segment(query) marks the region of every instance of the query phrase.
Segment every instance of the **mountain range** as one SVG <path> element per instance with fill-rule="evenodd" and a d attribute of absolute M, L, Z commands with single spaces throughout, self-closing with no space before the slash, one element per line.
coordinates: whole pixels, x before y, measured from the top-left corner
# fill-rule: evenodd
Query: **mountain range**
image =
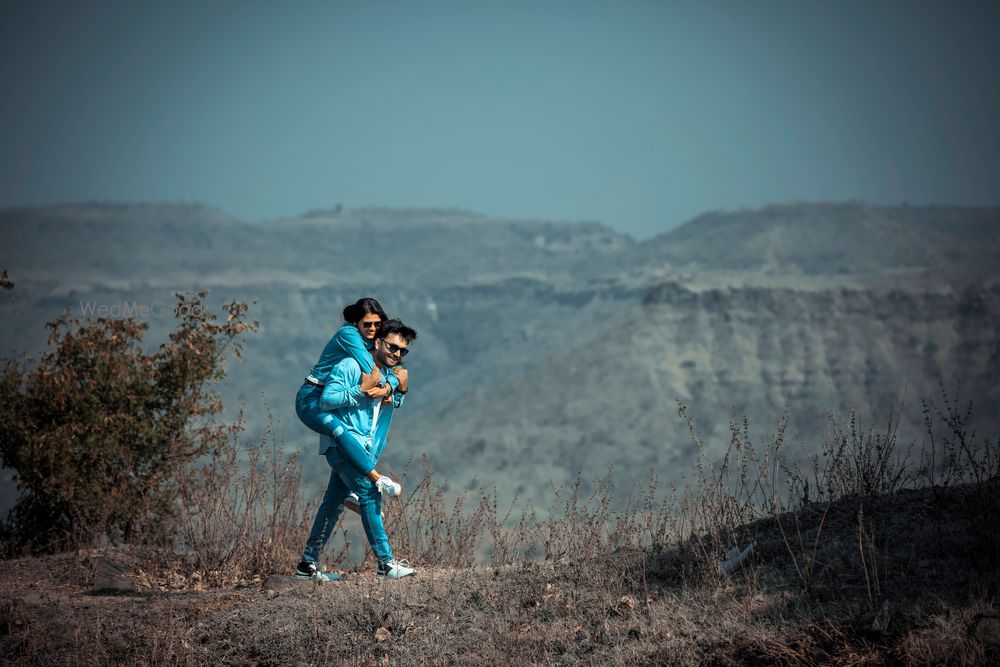
<path fill-rule="evenodd" d="M 269 409 L 287 448 L 313 451 L 314 437 L 294 416 L 291 397 L 339 322 L 342 307 L 362 296 L 374 296 L 420 332 L 408 361 L 414 389 L 394 423 L 385 465 L 398 471 L 410 457 L 425 454 L 454 490 L 483 488 L 538 504 L 551 497 L 551 484 L 609 476 L 621 489 L 644 483 L 653 468 L 667 482 L 687 474 L 698 450 L 677 407 L 684 404 L 709 453 L 726 448 L 731 420 L 745 418 L 761 437 L 773 432 L 787 410 L 792 439 L 809 449 L 828 436 L 829 416 L 845 421 L 854 409 L 865 420 L 886 418 L 891 408 L 900 409 L 900 437 L 919 438 L 923 399 L 939 399 L 942 385 L 960 400 L 972 399 L 980 435 L 1000 432 L 1000 209 L 866 205 L 850 203 L 786 203 L 758 209 L 710 212 L 654 238 L 638 242 L 597 223 L 494 219 L 463 210 L 329 209 L 269 222 L 244 222 L 202 205 L 84 203 L 0 210 L 0 265 L 15 284 L 3 309 L 0 348 L 7 357 L 38 350 L 45 344 L 44 324 L 67 308 L 77 316 L 96 304 L 171 304 L 174 291 L 208 288 L 213 302 L 256 299 L 252 312 L 262 328 L 248 340 L 244 362 L 233 364 L 221 392 L 230 414 L 245 403 L 251 435 L 263 430 Z M 149 346 L 162 341 L 174 323 L 163 315 L 150 319 Z M 306 456 L 308 476 L 316 483 L 326 473 L 316 457 Z"/>

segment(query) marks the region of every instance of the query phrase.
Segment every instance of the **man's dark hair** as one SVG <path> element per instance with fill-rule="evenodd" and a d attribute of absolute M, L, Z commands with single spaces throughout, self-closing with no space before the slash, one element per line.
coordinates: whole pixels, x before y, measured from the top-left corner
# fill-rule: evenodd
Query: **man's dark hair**
<path fill-rule="evenodd" d="M 381 321 L 385 321 L 388 317 L 377 300 L 373 298 L 368 297 L 357 300 L 358 301 L 345 307 L 343 311 L 343 315 L 345 322 L 356 325 L 366 314 L 375 314 L 379 316 Z"/>
<path fill-rule="evenodd" d="M 393 318 L 383 322 L 376 333 L 376 339 L 385 339 L 387 335 L 395 333 L 399 335 L 408 342 L 413 341 L 417 336 L 417 332 L 397 318 Z"/>

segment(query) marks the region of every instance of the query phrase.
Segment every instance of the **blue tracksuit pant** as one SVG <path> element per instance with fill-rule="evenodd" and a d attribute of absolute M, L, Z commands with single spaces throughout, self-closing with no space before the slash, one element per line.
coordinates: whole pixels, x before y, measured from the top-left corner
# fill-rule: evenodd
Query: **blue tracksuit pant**
<path fill-rule="evenodd" d="M 326 453 L 326 459 L 332 469 L 327 488 L 311 529 L 302 558 L 307 561 L 316 562 L 328 540 L 344 508 L 343 503 L 351 491 L 358 495 L 359 509 L 366 536 L 379 562 L 383 563 L 393 559 L 381 515 L 382 507 L 382 496 L 370 479 L 361 473 L 343 454 L 338 448 L 331 448 Z"/>

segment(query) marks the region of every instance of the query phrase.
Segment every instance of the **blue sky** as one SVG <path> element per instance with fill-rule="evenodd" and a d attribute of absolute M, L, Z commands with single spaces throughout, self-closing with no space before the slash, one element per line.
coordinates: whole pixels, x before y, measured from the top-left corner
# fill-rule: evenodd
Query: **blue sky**
<path fill-rule="evenodd" d="M 1000 7 L 997 3 L 843 2 L 416 2 L 30 2 L 15 0 L 0 7 L 0 133 L 0 207 L 79 200 L 200 201 L 243 219 L 270 219 L 337 204 L 460 207 L 495 216 L 599 221 L 641 239 L 655 235 L 708 210 L 795 200 L 862 200 L 881 203 L 1000 205 Z"/>

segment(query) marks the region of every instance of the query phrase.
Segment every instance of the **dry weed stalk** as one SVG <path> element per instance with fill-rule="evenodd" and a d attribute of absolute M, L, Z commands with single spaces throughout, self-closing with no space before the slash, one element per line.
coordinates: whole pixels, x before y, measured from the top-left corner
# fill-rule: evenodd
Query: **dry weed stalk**
<path fill-rule="evenodd" d="M 415 562 L 448 566 L 468 567 L 473 564 L 488 511 L 485 497 L 469 515 L 465 511 L 466 493 L 457 497 L 451 509 L 447 509 L 442 486 L 435 484 L 433 477 L 434 473 L 425 454 L 421 460 L 422 478 L 403 500 L 387 502 L 383 505 L 386 519 L 386 526 L 396 550 Z M 412 460 L 407 462 L 400 480 L 405 490 L 412 486 L 410 472 Z"/>
<path fill-rule="evenodd" d="M 178 539 L 181 550 L 190 553 L 196 570 L 203 576 L 226 579 L 244 579 L 292 568 L 310 519 L 311 508 L 300 493 L 301 469 L 295 454 L 286 459 L 274 434 L 273 423 L 269 413 L 269 427 L 259 440 L 241 445 L 238 438 L 239 430 L 204 463 L 190 469 L 180 477 L 178 503 L 181 517 Z"/>
<path fill-rule="evenodd" d="M 859 506 L 857 515 L 858 537 L 858 544 L 861 567 L 864 578 L 866 592 L 871 609 L 877 609 L 881 596 L 878 573 L 874 530 L 870 526 L 866 526 L 864 514 L 864 503 Z"/>
<path fill-rule="evenodd" d="M 532 561 L 537 555 L 535 550 L 538 541 L 537 516 L 530 504 L 524 507 L 517 522 L 509 528 L 512 514 L 517 503 L 517 496 L 512 500 L 503 517 L 500 519 L 498 497 L 495 486 L 492 495 L 485 496 L 486 520 L 491 540 L 490 563 L 496 567 L 509 566 L 517 562 Z"/>

